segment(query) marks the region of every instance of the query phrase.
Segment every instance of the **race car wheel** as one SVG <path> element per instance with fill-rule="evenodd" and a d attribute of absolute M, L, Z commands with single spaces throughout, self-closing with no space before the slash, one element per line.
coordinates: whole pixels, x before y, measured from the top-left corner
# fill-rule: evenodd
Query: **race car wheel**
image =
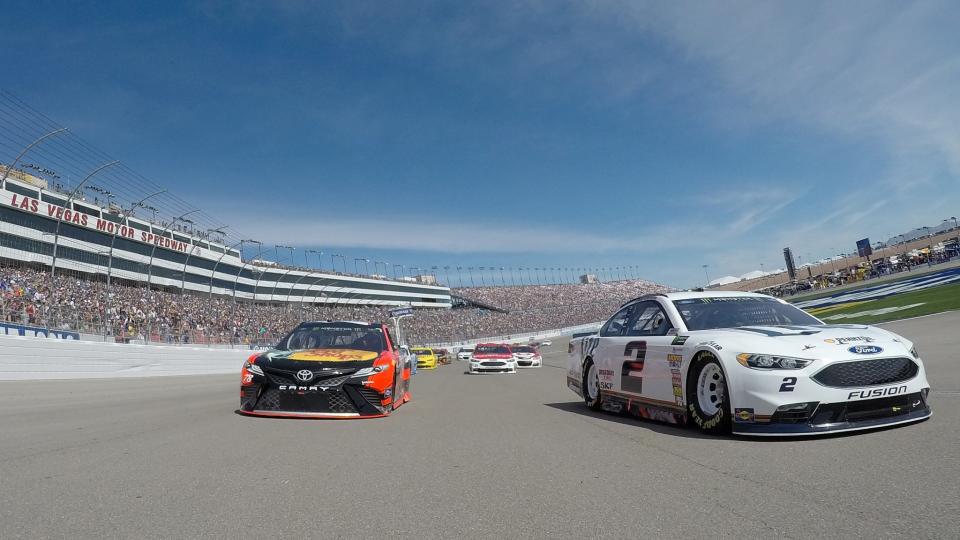
<path fill-rule="evenodd" d="M 597 411 L 601 410 L 602 404 L 602 397 L 600 393 L 599 378 L 598 370 L 592 360 L 588 359 L 584 365 L 582 387 L 584 400 L 587 407 L 592 410 Z"/>
<path fill-rule="evenodd" d="M 728 391 L 724 373 L 718 361 L 711 356 L 702 356 L 691 368 L 688 375 L 688 413 L 692 422 L 701 430 L 708 433 L 724 433 L 730 430 L 730 415 Z"/>

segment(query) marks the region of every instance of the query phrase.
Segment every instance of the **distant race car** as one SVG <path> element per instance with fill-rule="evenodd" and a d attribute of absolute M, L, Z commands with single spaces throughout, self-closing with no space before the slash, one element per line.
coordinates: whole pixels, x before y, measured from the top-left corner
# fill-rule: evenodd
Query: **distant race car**
<path fill-rule="evenodd" d="M 759 294 L 727 292 L 690 292 L 643 296 L 625 304 L 593 335 L 574 338 L 569 345 L 567 384 L 592 410 L 627 411 L 641 417 L 676 423 L 692 423 L 705 432 L 780 436 L 843 432 L 922 421 L 931 415 L 928 398 L 930 388 L 921 358 L 909 340 L 883 329 L 862 325 L 828 325 L 783 300 Z"/>
<path fill-rule="evenodd" d="M 540 345 L 544 347 L 550 346 L 552 345 L 552 341 L 550 340 L 545 340 L 540 343 Z"/>
<path fill-rule="evenodd" d="M 511 346 L 513 357 L 516 361 L 519 368 L 539 368 L 542 364 L 542 358 L 536 347 L 525 345 Z"/>
<path fill-rule="evenodd" d="M 409 384 L 412 365 L 400 356 L 388 329 L 383 324 L 343 321 L 329 322 L 306 322 L 299 325 L 271 350 L 253 355 L 245 362 L 241 370 L 240 412 L 247 415 L 285 417 L 339 418 L 379 417 L 387 415 L 410 399 Z"/>
<path fill-rule="evenodd" d="M 414 347 L 409 350 L 416 356 L 417 362 L 417 369 L 435 369 L 438 364 L 438 358 L 432 349 L 423 347 Z"/>
<path fill-rule="evenodd" d="M 469 361 L 472 357 L 474 349 L 465 347 L 460 349 L 457 354 L 457 359 L 463 361 Z"/>
<path fill-rule="evenodd" d="M 511 348 L 507 345 L 503 344 L 478 344 L 475 348 L 468 369 L 468 373 L 473 374 L 502 373 L 517 373 L 517 362 L 513 355 Z"/>

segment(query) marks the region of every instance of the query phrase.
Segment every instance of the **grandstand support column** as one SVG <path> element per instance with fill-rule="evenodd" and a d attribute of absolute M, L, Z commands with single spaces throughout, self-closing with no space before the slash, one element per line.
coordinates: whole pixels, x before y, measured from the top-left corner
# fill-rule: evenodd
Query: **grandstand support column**
<path fill-rule="evenodd" d="M 240 240 L 241 252 L 241 263 L 235 280 L 233 292 L 234 301 L 235 305 L 237 301 L 237 293 L 239 278 L 243 271 L 246 267 L 243 261 L 243 244 L 246 243 L 258 244 L 258 261 L 260 258 L 260 253 L 262 250 L 262 242 L 252 239 Z M 256 302 L 256 289 L 253 290 L 253 301 Z M 252 264 L 250 268 L 253 268 Z"/>
<path fill-rule="evenodd" d="M 151 290 L 152 282 L 152 270 L 154 257 L 158 243 L 154 241 L 148 265 L 148 279 L 147 286 L 148 290 Z M 173 219 L 172 222 L 162 229 L 165 232 L 169 232 L 172 227 L 179 221 L 183 220 L 188 216 L 200 211 L 198 208 L 187 212 Z"/>
<path fill-rule="evenodd" d="M 209 298 L 212 305 L 212 292 L 214 277 L 218 266 L 227 253 L 238 246 L 242 246 L 245 240 L 240 240 L 239 242 L 235 243 L 226 250 L 224 252 L 218 259 L 213 268 L 211 272 L 210 280 L 209 285 Z M 241 263 L 240 267 L 242 272 L 242 251 L 241 254 Z M 239 278 L 240 271 L 236 277 Z M 234 292 L 236 289 L 236 283 L 235 285 Z"/>
<path fill-rule="evenodd" d="M 298 284 L 306 277 L 310 275 L 310 273 L 307 273 L 302 276 L 293 284 L 291 288 L 288 292 L 285 302 L 286 302 L 287 306 L 291 306 L 290 301 L 290 297 L 292 293 L 295 289 Z M 301 294 L 301 305 L 302 303 L 302 299 L 305 294 Z"/>
<path fill-rule="evenodd" d="M 80 191 L 86 182 L 87 182 L 94 176 L 100 172 L 112 166 L 119 164 L 120 160 L 116 160 L 104 164 L 91 171 L 76 187 L 70 195 L 66 202 L 69 207 L 64 209 L 64 213 L 57 215 L 57 222 L 54 237 L 54 242 L 52 255 L 50 279 L 52 289 L 52 281 L 55 276 L 58 251 L 58 245 L 60 228 L 64 217 L 67 211 L 73 212 L 71 203 Z"/>
<path fill-rule="evenodd" d="M 147 290 L 152 304 L 153 303 L 152 284 L 152 276 L 153 262 L 158 242 L 154 241 L 151 249 L 151 253 L 148 265 L 148 271 Z M 166 227 L 163 228 L 164 232 L 169 232 L 170 228 L 179 221 L 194 213 L 199 212 L 199 208 L 194 210 L 189 211 L 176 218 Z M 151 326 L 148 322 L 146 341 L 149 345 L 152 332 Z M 151 226 L 151 232 L 153 227 Z"/>
<path fill-rule="evenodd" d="M 31 149 L 43 141 L 58 134 L 68 131 L 68 128 L 64 127 L 45 134 L 32 142 L 23 149 L 16 157 L 11 164 L 5 167 L 4 175 L 0 181 L 0 188 L 2 188 L 11 170 L 15 168 L 20 159 Z"/>
<path fill-rule="evenodd" d="M 308 292 L 318 283 L 323 279 L 323 275 L 317 277 L 317 279 L 307 286 L 306 292 Z M 302 319 L 303 310 L 303 306 L 306 295 L 302 295 L 301 298 L 299 309 Z M 322 286 L 320 289 L 320 295 L 323 294 L 323 289 L 326 288 Z M 313 297 L 316 298 L 318 295 Z"/>
<path fill-rule="evenodd" d="M 277 286 L 292 270 L 292 268 L 288 268 L 281 276 L 278 280 L 274 282 L 274 285 L 272 289 L 269 301 L 271 303 L 274 301 L 275 293 Z"/>

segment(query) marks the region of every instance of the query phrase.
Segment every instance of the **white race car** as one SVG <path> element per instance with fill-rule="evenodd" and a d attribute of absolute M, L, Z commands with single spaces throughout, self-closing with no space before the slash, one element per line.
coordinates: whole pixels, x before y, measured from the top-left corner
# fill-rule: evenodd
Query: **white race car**
<path fill-rule="evenodd" d="M 931 416 L 928 400 L 929 388 L 922 360 L 910 341 L 886 330 L 864 325 L 828 325 L 782 300 L 760 294 L 728 292 L 687 292 L 643 296 L 625 304 L 594 334 L 573 338 L 569 346 L 567 384 L 592 410 L 626 411 L 641 417 L 676 423 L 692 423 L 705 432 L 779 436 L 842 432 L 915 422 Z"/>
<path fill-rule="evenodd" d="M 457 354 L 457 359 L 463 361 L 469 361 L 472 357 L 473 349 L 465 347 L 460 349 Z"/>
<path fill-rule="evenodd" d="M 467 373 L 472 374 L 507 373 L 517 373 L 517 362 L 513 355 L 510 346 L 503 344 L 478 344 L 475 348 L 471 359 Z"/>
<path fill-rule="evenodd" d="M 511 346 L 513 357 L 519 368 L 538 368 L 542 366 L 542 358 L 540 353 L 535 346 L 524 345 Z"/>

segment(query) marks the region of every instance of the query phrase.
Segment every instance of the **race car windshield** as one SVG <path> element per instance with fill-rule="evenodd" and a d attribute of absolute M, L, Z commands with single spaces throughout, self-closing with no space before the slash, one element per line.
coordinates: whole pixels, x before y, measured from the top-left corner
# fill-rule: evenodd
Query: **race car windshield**
<path fill-rule="evenodd" d="M 378 353 L 385 351 L 385 344 L 382 329 L 378 327 L 339 324 L 333 323 L 331 324 L 317 324 L 303 325 L 296 328 L 277 345 L 276 350 L 335 349 L 349 349 L 370 351 Z"/>
<path fill-rule="evenodd" d="M 429 350 L 425 350 L 422 349 L 418 350 L 413 350 L 413 353 L 418 356 L 428 356 L 432 354 L 433 353 Z"/>
<path fill-rule="evenodd" d="M 476 353 L 510 354 L 510 350 L 504 346 L 480 346 L 475 349 Z"/>
<path fill-rule="evenodd" d="M 804 325 L 820 325 L 820 322 L 800 309 L 772 298 L 754 297 L 714 297 L 677 300 L 673 302 L 689 330 L 702 330 L 751 326 Z"/>
<path fill-rule="evenodd" d="M 536 351 L 533 347 L 525 346 L 520 346 L 522 347 L 517 347 L 513 348 L 514 353 L 515 352 L 526 353 L 535 353 Z"/>

